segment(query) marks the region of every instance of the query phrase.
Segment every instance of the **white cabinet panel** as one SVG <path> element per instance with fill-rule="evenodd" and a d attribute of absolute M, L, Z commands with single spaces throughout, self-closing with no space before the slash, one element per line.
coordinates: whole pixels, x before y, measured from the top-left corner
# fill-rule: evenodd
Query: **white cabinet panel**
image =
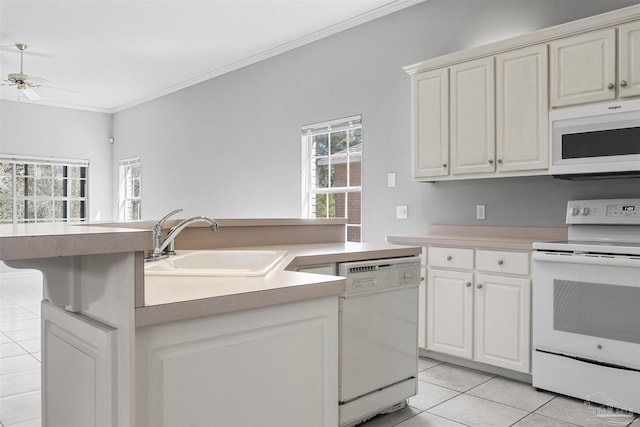
<path fill-rule="evenodd" d="M 522 372 L 529 372 L 530 352 L 530 280 L 517 278 L 483 275 L 477 274 L 476 279 L 475 300 L 474 305 L 475 311 L 474 321 L 475 333 L 474 360 Z"/>
<path fill-rule="evenodd" d="M 494 58 L 490 57 L 458 64 L 450 67 L 451 79 L 451 170 L 452 174 L 461 174 L 491 172 L 495 171 L 495 104 L 494 81 Z"/>
<path fill-rule="evenodd" d="M 338 297 L 329 297 L 157 325 L 138 329 L 136 342 L 137 372 L 137 412 L 136 427 L 167 427 L 193 425 L 248 426 L 323 426 L 338 425 Z"/>
<path fill-rule="evenodd" d="M 430 247 L 428 254 L 428 263 L 429 267 L 439 267 L 457 269 L 473 269 L 474 261 L 474 249 L 439 247 Z"/>
<path fill-rule="evenodd" d="M 546 44 L 500 54 L 496 58 L 496 133 L 497 167 L 498 172 L 544 169 L 548 168 L 548 120 L 547 49 Z"/>
<path fill-rule="evenodd" d="M 434 269 L 429 269 L 427 287 L 427 349 L 441 352 L 464 358 L 471 358 L 473 354 L 473 338 L 472 334 L 473 326 L 473 303 L 472 272 L 457 272 Z"/>
<path fill-rule="evenodd" d="M 565 38 L 550 43 L 550 76 L 551 106 L 555 107 L 614 99 L 616 95 L 615 87 L 616 79 L 616 31 L 612 28 Z"/>
<path fill-rule="evenodd" d="M 42 413 L 43 425 L 72 427 L 107 426 L 117 426 L 116 383 L 116 330 L 82 315 L 66 311 L 43 300 L 41 305 L 42 313 L 43 396 Z"/>
<path fill-rule="evenodd" d="M 640 21 L 620 26 L 619 35 L 619 59 L 620 63 L 619 74 L 619 79 L 620 97 L 640 96 Z"/>
<path fill-rule="evenodd" d="M 497 251 L 487 250 L 476 250 L 476 269 L 481 271 L 498 273 L 503 274 L 510 274 L 529 275 L 530 271 L 530 257 L 528 252 Z"/>
<path fill-rule="evenodd" d="M 412 85 L 413 121 L 412 125 L 413 139 L 413 177 L 422 177 L 448 175 L 449 140 L 449 91 L 448 70 L 446 68 L 416 75 L 412 77 Z"/>

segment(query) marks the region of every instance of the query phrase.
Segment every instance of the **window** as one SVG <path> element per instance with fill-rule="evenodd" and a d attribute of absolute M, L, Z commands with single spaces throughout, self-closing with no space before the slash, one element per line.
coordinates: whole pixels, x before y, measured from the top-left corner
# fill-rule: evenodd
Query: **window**
<path fill-rule="evenodd" d="M 7 224 L 46 222 L 72 222 L 83 221 L 87 219 L 88 186 L 87 179 L 89 162 L 85 160 L 52 159 L 24 157 L 17 157 L 6 155 L 0 155 L 0 223 Z"/>
<path fill-rule="evenodd" d="M 141 160 L 139 156 L 134 158 L 124 159 L 119 162 L 119 188 L 118 193 L 119 215 L 119 219 L 124 220 L 137 220 L 141 219 Z"/>
<path fill-rule="evenodd" d="M 340 218 L 345 216 L 348 220 L 346 235 L 348 241 L 361 241 L 361 203 L 362 181 L 361 175 L 362 145 L 362 132 L 361 115 L 348 118 L 305 126 L 302 129 L 303 157 L 303 188 L 305 193 L 303 197 L 303 215 L 312 218 Z"/>

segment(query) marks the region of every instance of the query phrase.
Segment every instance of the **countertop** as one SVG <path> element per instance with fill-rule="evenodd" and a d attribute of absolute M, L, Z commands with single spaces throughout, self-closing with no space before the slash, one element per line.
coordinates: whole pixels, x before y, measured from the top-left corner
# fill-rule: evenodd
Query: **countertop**
<path fill-rule="evenodd" d="M 444 246 L 512 250 L 533 250 L 533 242 L 567 240 L 567 227 L 508 227 L 486 226 L 462 226 L 430 225 L 427 234 L 406 236 L 387 236 L 387 242 L 395 244 L 429 246 Z"/>
<path fill-rule="evenodd" d="M 73 256 L 91 254 L 99 254 L 142 251 L 147 250 L 152 238 L 152 230 L 118 227 L 97 227 L 89 225 L 79 225 L 63 223 L 33 223 L 35 224 L 0 225 L 0 260 L 15 260 L 65 256 Z"/>
<path fill-rule="evenodd" d="M 420 255 L 421 248 L 387 244 L 347 243 L 257 246 L 233 249 L 266 249 L 287 251 L 287 255 L 269 272 L 264 276 L 256 277 L 189 277 L 145 276 L 145 287 L 144 306 L 136 308 L 136 326 L 140 327 L 160 323 L 254 308 L 315 298 L 341 295 L 345 289 L 344 277 L 323 275 L 293 271 L 297 268 L 311 265 Z"/>

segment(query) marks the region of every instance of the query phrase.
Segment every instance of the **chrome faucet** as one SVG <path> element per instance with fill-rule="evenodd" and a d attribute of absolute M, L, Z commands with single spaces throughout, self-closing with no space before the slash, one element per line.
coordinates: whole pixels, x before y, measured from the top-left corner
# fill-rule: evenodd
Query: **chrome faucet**
<path fill-rule="evenodd" d="M 170 229 L 166 237 L 163 238 L 163 226 L 165 221 L 171 216 L 183 210 L 181 209 L 176 209 L 165 216 L 156 223 L 153 228 L 153 233 L 154 247 L 153 252 L 146 257 L 144 261 L 157 261 L 166 258 L 170 255 L 175 255 L 174 246 L 174 240 L 181 231 L 190 224 L 198 222 L 206 222 L 210 224 L 211 231 L 218 231 L 218 223 L 213 219 L 203 216 L 196 216 L 183 220 L 175 226 Z"/>

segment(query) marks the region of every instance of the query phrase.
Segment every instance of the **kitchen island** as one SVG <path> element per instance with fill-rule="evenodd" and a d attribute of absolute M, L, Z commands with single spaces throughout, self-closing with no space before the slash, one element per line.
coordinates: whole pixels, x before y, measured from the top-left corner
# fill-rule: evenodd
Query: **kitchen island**
<path fill-rule="evenodd" d="M 337 357 L 338 297 L 344 290 L 344 278 L 294 271 L 299 267 L 334 262 L 417 255 L 419 248 L 344 243 L 344 220 L 292 220 L 220 220 L 220 233 L 209 233 L 199 226 L 189 227 L 176 242 L 176 249 L 254 248 L 265 247 L 287 251 L 287 256 L 266 275 L 258 278 L 170 279 L 164 277 L 144 278 L 143 253 L 151 248 L 150 222 L 72 226 L 59 224 L 0 227 L 0 259 L 17 268 L 35 268 L 43 272 L 45 299 L 42 304 L 43 418 L 48 425 L 134 425 L 219 424 L 249 425 L 256 420 L 274 425 L 337 425 Z M 253 411 L 244 411 L 242 401 L 252 401 Z"/>

